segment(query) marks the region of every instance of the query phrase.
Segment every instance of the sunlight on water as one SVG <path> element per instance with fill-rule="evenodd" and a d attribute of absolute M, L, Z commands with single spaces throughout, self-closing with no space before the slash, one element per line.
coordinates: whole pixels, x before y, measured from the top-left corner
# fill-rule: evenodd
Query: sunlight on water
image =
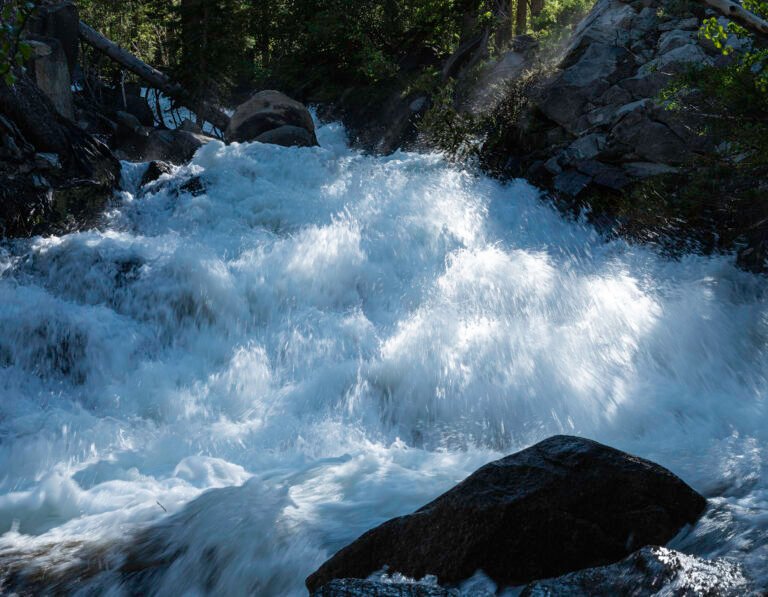
<path fill-rule="evenodd" d="M 124 191 L 100 230 L 14 243 L 0 251 L 0 550 L 0 561 L 28 571 L 44 565 L 61 588 L 79 576 L 86 587 L 127 593 L 304 595 L 303 579 L 334 551 L 386 518 L 409 512 L 446 490 L 484 463 L 556 433 L 581 434 L 659 461 L 710 498 L 710 513 L 676 545 L 695 555 L 738 557 L 764 586 L 768 584 L 768 512 L 766 383 L 768 323 L 764 280 L 735 270 L 727 258 L 688 257 L 675 262 L 618 241 L 606 243 L 588 226 L 564 221 L 524 181 L 504 185 L 448 165 L 438 155 L 367 156 L 347 148 L 341 127 L 327 124 L 318 131 L 323 148 L 299 149 L 256 144 L 204 146 L 191 164 L 140 192 L 141 166 L 126 165 Z M 196 196 L 178 188 L 191 176 L 200 175 L 207 191 Z"/>

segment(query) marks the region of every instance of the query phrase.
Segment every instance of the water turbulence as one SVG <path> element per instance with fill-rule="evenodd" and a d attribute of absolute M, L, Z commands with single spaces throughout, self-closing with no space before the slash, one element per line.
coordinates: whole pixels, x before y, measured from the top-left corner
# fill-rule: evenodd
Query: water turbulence
<path fill-rule="evenodd" d="M 348 149 L 338 124 L 319 129 L 322 148 L 300 149 L 257 144 L 208 144 L 189 165 L 141 192 L 135 187 L 140 168 L 127 169 L 126 190 L 99 230 L 6 245 L 0 257 L 0 560 L 8 584 L 24 576 L 53 586 L 161 594 L 304 594 L 303 579 L 337 549 L 387 518 L 409 512 L 451 487 L 482 464 L 556 433 L 582 434 L 668 466 L 711 500 L 707 516 L 675 546 L 700 556 L 735 556 L 760 583 L 768 586 L 768 417 L 766 413 L 768 314 L 764 280 L 735 270 L 727 258 L 690 256 L 676 262 L 619 241 L 606 242 L 588 225 L 565 221 L 522 180 L 505 185 L 452 166 L 438 156 L 402 153 L 376 158 Z M 182 182 L 199 175 L 194 194 Z"/>

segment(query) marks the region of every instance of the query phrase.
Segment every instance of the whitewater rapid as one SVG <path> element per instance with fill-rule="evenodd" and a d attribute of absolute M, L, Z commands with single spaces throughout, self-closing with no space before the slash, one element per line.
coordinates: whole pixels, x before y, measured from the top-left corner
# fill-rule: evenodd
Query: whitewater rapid
<path fill-rule="evenodd" d="M 449 164 L 441 156 L 405 153 L 375 158 L 348 148 L 340 125 L 319 128 L 320 149 L 211 143 L 199 151 L 192 163 L 141 192 L 136 186 L 145 166 L 125 164 L 125 188 L 97 230 L 5 244 L 0 254 L 0 563 L 23 570 L 63 570 L 99 549 L 105 564 L 67 589 L 166 595 L 304 595 L 303 579 L 336 550 L 384 519 L 410 512 L 449 488 L 483 464 L 556 433 L 584 435 L 664 464 L 711 500 L 708 514 L 674 543 L 689 554 L 736 557 L 763 586 L 768 586 L 768 382 L 768 304 L 765 279 L 735 270 L 729 257 L 688 256 L 675 261 L 618 240 L 607 242 L 586 224 L 566 221 L 523 181 L 503 184 Z M 153 562 L 152 572 L 136 581 L 113 571 L 131 549 Z M 192 176 L 200 176 L 206 191 L 195 195 L 179 187 Z"/>

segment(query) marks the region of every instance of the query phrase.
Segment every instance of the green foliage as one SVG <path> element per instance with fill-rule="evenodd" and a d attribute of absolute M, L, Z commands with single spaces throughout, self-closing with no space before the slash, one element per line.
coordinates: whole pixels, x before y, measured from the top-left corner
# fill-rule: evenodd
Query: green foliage
<path fill-rule="evenodd" d="M 594 0 L 547 0 L 540 15 L 532 19 L 533 28 L 543 43 L 555 45 L 564 39 L 571 31 L 573 26 L 587 14 L 594 4 Z"/>
<path fill-rule="evenodd" d="M 285 88 L 305 88 L 330 87 L 341 89 L 351 86 L 379 84 L 398 76 L 401 62 L 410 55 L 425 51 L 434 55 L 445 55 L 452 51 L 459 42 L 461 15 L 457 7 L 461 3 L 450 0 L 297 0 L 276 13 L 282 16 L 276 24 L 270 50 L 273 58 L 267 66 L 270 78 Z"/>
<path fill-rule="evenodd" d="M 744 27 L 732 21 L 727 21 L 725 26 L 716 18 L 712 17 L 704 20 L 699 32 L 700 37 L 708 40 L 726 56 L 731 55 L 735 49 L 730 40 L 738 40 L 742 50 L 736 53 L 736 64 L 735 71 L 752 79 L 753 85 L 764 94 L 768 92 L 768 49 L 756 49 L 756 41 L 754 35 Z M 742 4 L 745 9 L 764 19 L 768 18 L 768 3 L 760 0 L 744 0 Z"/>
<path fill-rule="evenodd" d="M 424 138 L 429 144 L 438 148 L 454 159 L 465 158 L 476 154 L 478 146 L 478 135 L 482 129 L 482 122 L 479 118 L 468 113 L 457 110 L 454 103 L 455 87 L 455 81 L 451 80 L 432 95 L 432 104 L 423 117 L 419 124 L 419 129 Z"/>
<path fill-rule="evenodd" d="M 30 45 L 23 41 L 22 36 L 26 23 L 36 8 L 35 3 L 24 0 L 0 0 L 0 84 L 13 85 L 16 80 L 15 69 L 22 66 L 32 56 L 32 49 Z"/>
<path fill-rule="evenodd" d="M 741 26 L 731 21 L 724 27 L 715 17 L 711 17 L 702 21 L 702 25 L 700 29 L 700 36 L 707 39 L 712 42 L 715 47 L 727 56 L 734 50 L 733 46 L 726 44 L 732 34 L 743 39 L 748 36 L 747 30 Z"/>
<path fill-rule="evenodd" d="M 476 30 L 494 18 L 495 0 L 259 0 L 124 0 L 117 2 L 102 0 L 78 0 L 82 18 L 109 38 L 128 49 L 143 60 L 170 73 L 187 87 L 202 95 L 226 96 L 231 88 L 277 87 L 300 96 L 334 96 L 349 87 L 384 86 L 401 75 L 402 67 L 416 56 L 425 67 L 455 50 L 470 23 Z M 92 55 L 93 64 L 98 64 L 100 59 Z"/>
<path fill-rule="evenodd" d="M 521 147 L 526 143 L 524 131 L 523 117 L 530 103 L 534 88 L 550 74 L 550 66 L 546 63 L 538 63 L 535 67 L 528 70 L 515 79 L 508 82 L 498 92 L 498 99 L 491 108 L 481 114 L 472 114 L 456 108 L 456 83 L 451 81 L 433 94 L 432 105 L 419 124 L 419 129 L 425 141 L 443 151 L 452 159 L 465 159 L 469 157 L 479 157 L 487 148 L 505 147 L 510 144 Z"/>
<path fill-rule="evenodd" d="M 699 33 L 701 37 L 710 41 L 725 56 L 729 56 L 729 63 L 724 66 L 704 66 L 683 77 L 663 95 L 672 109 L 683 109 L 694 110 L 705 115 L 709 132 L 727 141 L 728 153 L 740 155 L 740 168 L 768 163 L 768 49 L 758 47 L 757 41 L 749 31 L 740 25 L 731 21 L 724 23 L 715 18 L 704 19 Z M 745 8 L 764 18 L 768 15 L 768 3 L 757 0 L 745 0 L 743 4 Z"/>

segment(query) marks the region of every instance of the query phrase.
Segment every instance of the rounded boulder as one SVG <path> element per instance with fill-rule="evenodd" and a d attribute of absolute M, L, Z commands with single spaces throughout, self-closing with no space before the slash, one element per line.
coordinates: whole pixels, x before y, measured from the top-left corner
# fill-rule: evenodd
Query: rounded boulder
<path fill-rule="evenodd" d="M 259 141 L 289 146 L 295 145 L 306 146 L 318 145 L 313 120 L 306 106 L 278 91 L 269 90 L 256 93 L 236 109 L 225 132 L 226 143 Z M 304 133 L 298 134 L 296 129 L 301 129 Z M 276 134 L 281 131 L 289 134 Z"/>

